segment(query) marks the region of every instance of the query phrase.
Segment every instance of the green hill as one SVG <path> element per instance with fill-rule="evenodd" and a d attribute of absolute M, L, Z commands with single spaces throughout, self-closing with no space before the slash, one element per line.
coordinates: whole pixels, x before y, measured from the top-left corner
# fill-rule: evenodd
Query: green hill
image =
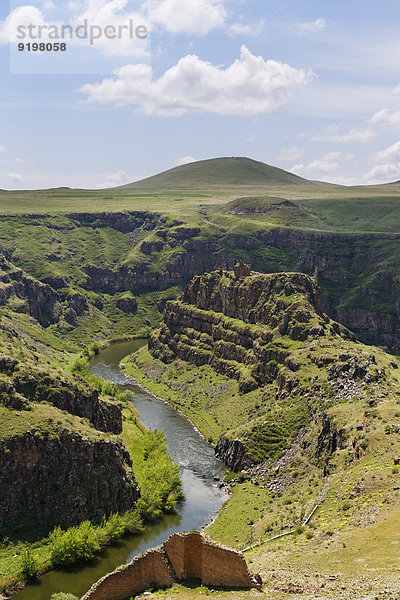
<path fill-rule="evenodd" d="M 204 187 L 210 185 L 261 185 L 266 184 L 281 185 L 285 184 L 292 185 L 313 185 L 313 183 L 277 167 L 270 166 L 262 162 L 242 157 L 226 157 L 195 162 L 180 166 L 131 184 L 121 187 L 125 189 L 146 187 L 153 188 Z"/>

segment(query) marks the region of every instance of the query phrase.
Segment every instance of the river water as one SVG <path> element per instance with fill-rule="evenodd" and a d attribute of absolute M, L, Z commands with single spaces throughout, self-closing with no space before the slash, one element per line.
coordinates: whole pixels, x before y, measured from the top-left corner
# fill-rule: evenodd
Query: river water
<path fill-rule="evenodd" d="M 136 555 L 163 542 L 174 532 L 202 528 L 218 511 L 227 497 L 214 481 L 214 477 L 221 477 L 224 471 L 222 463 L 215 458 L 213 450 L 187 420 L 169 405 L 155 398 L 134 384 L 119 370 L 118 366 L 123 357 L 134 352 L 146 343 L 143 339 L 111 345 L 91 360 L 90 371 L 117 385 L 123 390 L 132 390 L 135 395 L 134 405 L 138 411 L 141 420 L 147 428 L 163 430 L 166 435 L 169 451 L 175 462 L 179 465 L 186 499 L 177 509 L 175 514 L 165 515 L 160 522 L 147 527 L 141 535 L 124 538 L 117 546 L 108 548 L 92 563 L 82 568 L 65 571 L 53 571 L 40 578 L 37 584 L 28 586 L 15 594 L 13 600 L 49 600 L 53 593 L 62 591 L 72 593 L 79 597 L 83 595 L 95 581 L 121 564 L 128 562 Z"/>

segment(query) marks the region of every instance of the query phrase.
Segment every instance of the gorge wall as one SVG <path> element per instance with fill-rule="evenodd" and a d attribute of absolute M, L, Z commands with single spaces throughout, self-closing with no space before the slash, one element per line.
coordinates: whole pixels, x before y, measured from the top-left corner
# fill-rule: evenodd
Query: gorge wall
<path fill-rule="evenodd" d="M 17 519 L 26 519 L 34 516 L 35 520 L 50 528 L 56 525 L 65 527 L 80 523 L 84 520 L 97 520 L 116 512 L 124 512 L 132 508 L 139 495 L 139 491 L 132 469 L 132 463 L 128 454 L 120 442 L 97 438 L 91 439 L 78 433 L 64 430 L 53 436 L 41 434 L 38 430 L 32 428 L 23 435 L 13 436 L 0 444 L 0 527 Z"/>
<path fill-rule="evenodd" d="M 49 528 L 55 525 L 70 526 L 86 519 L 97 520 L 116 512 L 123 512 L 133 507 L 139 495 L 130 457 L 119 439 L 113 436 L 122 431 L 122 418 L 121 405 L 114 401 L 104 401 L 99 398 L 98 392 L 81 379 L 65 373 L 62 377 L 58 371 L 31 366 L 12 358 L 3 356 L 0 361 L 0 490 L 0 527 L 18 519 L 32 518 Z"/>
<path fill-rule="evenodd" d="M 287 336 L 293 340 L 304 341 L 309 337 L 317 338 L 330 333 L 340 333 L 344 339 L 354 339 L 353 334 L 324 315 L 321 305 L 318 286 L 309 276 L 298 273 L 287 274 L 283 273 L 266 275 L 256 273 L 249 277 L 237 278 L 232 272 L 220 270 L 193 278 L 180 300 L 167 303 L 163 322 L 160 328 L 151 334 L 149 341 L 149 349 L 153 356 L 164 361 L 171 361 L 179 357 L 198 366 L 209 364 L 218 372 L 238 380 L 240 392 L 246 392 L 276 380 L 278 376 L 278 364 L 285 366 L 288 377 L 281 376 L 280 384 L 291 389 L 290 380 L 299 368 L 298 364 L 293 360 L 288 349 L 278 346 L 274 340 L 276 330 L 280 336 Z"/>
<path fill-rule="evenodd" d="M 353 330 L 363 341 L 386 345 L 392 349 L 400 348 L 400 303 L 398 299 L 400 284 L 400 272 L 396 261 L 398 236 L 394 234 L 345 234 L 275 227 L 255 230 L 251 234 L 220 230 L 210 231 L 206 228 L 189 226 L 181 221 L 147 211 L 130 211 L 126 212 L 70 213 L 60 221 L 48 215 L 4 216 L 0 218 L 0 245 L 4 257 L 0 279 L 0 306 L 15 298 L 14 309 L 31 315 L 44 325 L 62 322 L 65 331 L 76 326 L 82 316 L 88 316 L 92 305 L 102 311 L 104 294 L 118 295 L 128 291 L 139 295 L 145 290 L 163 290 L 171 286 L 184 285 L 195 275 L 218 268 L 231 268 L 239 257 L 251 264 L 258 272 L 300 271 L 311 275 L 318 266 L 322 306 L 327 313 Z M 25 255 L 26 248 L 17 246 L 12 232 L 15 225 L 20 228 L 22 236 L 36 232 L 49 240 L 35 260 Z M 96 238 L 93 232 L 105 233 L 108 245 L 117 244 L 108 259 L 106 252 L 98 256 L 91 250 Z M 76 263 L 77 250 L 71 248 L 70 239 L 78 237 L 90 241 L 90 247 L 82 247 L 82 259 Z M 79 293 L 71 294 L 71 288 L 80 286 Z M 53 249 L 55 236 L 59 248 Z M 16 265 L 25 271 L 17 271 Z"/>

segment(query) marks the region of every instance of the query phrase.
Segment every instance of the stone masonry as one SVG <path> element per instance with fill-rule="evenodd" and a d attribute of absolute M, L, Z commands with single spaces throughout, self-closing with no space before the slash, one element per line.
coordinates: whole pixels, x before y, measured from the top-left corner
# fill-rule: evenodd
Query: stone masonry
<path fill-rule="evenodd" d="M 174 582 L 192 579 L 199 579 L 204 585 L 226 586 L 232 588 L 248 588 L 253 587 L 260 588 L 261 582 L 259 575 L 254 575 L 250 573 L 244 557 L 241 553 L 218 544 L 197 531 L 185 533 L 177 533 L 172 535 L 163 545 L 148 551 L 134 558 L 131 563 L 121 566 L 95 583 L 81 600 L 124 600 L 153 586 L 162 587 L 170 587 Z"/>

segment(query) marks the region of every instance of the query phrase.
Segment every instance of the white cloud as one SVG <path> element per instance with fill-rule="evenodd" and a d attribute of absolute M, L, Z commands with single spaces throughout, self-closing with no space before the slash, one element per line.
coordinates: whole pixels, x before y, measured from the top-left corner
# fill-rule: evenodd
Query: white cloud
<path fill-rule="evenodd" d="M 266 19 L 262 19 L 256 23 L 249 23 L 247 24 L 239 22 L 235 22 L 229 26 L 228 31 L 231 35 L 250 36 L 258 36 L 262 34 L 265 30 L 266 24 Z"/>
<path fill-rule="evenodd" d="M 1 146 L 0 147 L 0 152 L 3 152 L 7 149 L 5 147 Z"/>
<path fill-rule="evenodd" d="M 182 166 L 186 164 L 192 163 L 197 161 L 197 159 L 192 156 L 187 156 L 179 158 L 178 158 L 175 163 L 176 166 Z"/>
<path fill-rule="evenodd" d="M 346 133 L 342 133 L 336 132 L 328 128 L 327 132 L 323 134 L 317 134 L 310 138 L 314 141 L 318 141 L 340 143 L 365 143 L 376 137 L 377 133 L 373 129 L 369 128 L 359 129 L 361 128 L 353 128 Z"/>
<path fill-rule="evenodd" d="M 78 0 L 70 0 L 66 5 L 68 10 L 73 12 L 77 12 L 81 10 L 82 8 L 82 2 Z"/>
<path fill-rule="evenodd" d="M 31 24 L 36 27 L 48 25 L 41 10 L 34 6 L 22 6 L 13 10 L 4 21 L 0 22 L 0 43 L 10 43 L 20 41 L 17 37 L 18 31 L 17 27 L 22 26 L 26 27 Z"/>
<path fill-rule="evenodd" d="M 43 11 L 50 8 L 52 3 L 44 2 L 41 9 L 30 5 L 21 6 L 13 10 L 4 21 L 0 22 L 0 43 L 7 43 L 21 41 L 17 36 L 19 26 L 25 26 L 26 41 L 28 37 L 27 25 L 33 25 L 32 34 L 34 40 L 55 42 L 56 36 L 62 37 L 62 27 L 68 25 L 74 28 L 81 27 L 80 34 L 82 36 L 83 26 L 87 21 L 88 28 L 86 37 L 79 37 L 77 33 L 70 39 L 68 31 L 65 35 L 68 40 L 68 44 L 72 46 L 79 46 L 97 50 L 107 56 L 131 56 L 143 58 L 148 55 L 149 38 L 144 36 L 146 30 L 140 30 L 139 37 L 136 33 L 136 27 L 143 27 L 150 32 L 150 24 L 144 14 L 145 3 L 141 5 L 142 12 L 136 12 L 124 10 L 129 0 L 86 0 L 84 5 L 73 1 L 68 4 L 69 9 L 75 13 L 69 23 L 46 19 Z M 94 39 L 90 40 L 90 29 L 93 28 Z M 108 35 L 104 34 L 109 25 Z M 129 30 L 132 22 L 132 32 Z"/>
<path fill-rule="evenodd" d="M 50 0 L 45 0 L 42 4 L 44 10 L 52 10 L 56 8 L 56 5 Z"/>
<path fill-rule="evenodd" d="M 331 160 L 327 160 L 323 157 L 306 164 L 295 164 L 290 170 L 295 173 L 299 175 L 304 176 L 311 178 L 316 178 L 322 174 L 326 174 L 335 172 L 339 167 L 339 163 Z"/>
<path fill-rule="evenodd" d="M 127 174 L 125 171 L 121 170 L 113 174 L 108 175 L 106 185 L 117 184 L 122 184 L 127 181 Z"/>
<path fill-rule="evenodd" d="M 363 176 L 364 180 L 369 183 L 377 183 L 393 181 L 400 179 L 400 162 L 398 163 L 389 163 L 375 166 Z"/>
<path fill-rule="evenodd" d="M 227 15 L 224 5 L 224 0 L 153 0 L 151 7 L 150 20 L 166 29 L 171 34 L 206 35 L 209 31 L 224 26 Z"/>
<path fill-rule="evenodd" d="M 260 56 L 253 55 L 246 47 L 242 45 L 240 58 L 225 69 L 204 61 L 195 55 L 188 55 L 180 59 L 178 63 L 165 72 L 159 79 L 154 79 L 151 67 L 144 65 L 126 65 L 116 70 L 114 78 L 106 78 L 101 83 L 83 85 L 81 91 L 87 95 L 89 101 L 114 104 L 118 106 L 131 104 L 136 106 L 138 111 L 145 114 L 173 115 L 177 116 L 190 112 L 206 112 L 224 115 L 251 115 L 268 113 L 278 108 L 288 101 L 294 92 L 312 79 L 312 72 L 294 68 L 286 64 L 271 60 L 266 61 Z"/>
<path fill-rule="evenodd" d="M 333 161 L 337 159 L 341 156 L 341 152 L 336 151 L 332 151 L 328 153 L 326 153 L 322 158 L 321 156 L 321 160 L 326 161 Z"/>
<path fill-rule="evenodd" d="M 325 18 L 317 18 L 316 20 L 309 22 L 304 22 L 295 24 L 295 29 L 300 33 L 304 34 L 305 33 L 311 33 L 320 32 L 326 29 L 327 23 Z"/>
<path fill-rule="evenodd" d="M 86 20 L 91 27 L 98 27 L 104 32 L 109 26 L 114 28 L 114 33 L 110 28 L 109 33 L 112 37 L 108 37 L 103 33 L 99 38 L 94 41 L 93 47 L 107 56 L 127 56 L 143 57 L 147 55 L 149 42 L 148 37 L 142 39 L 136 35 L 134 31 L 131 36 L 129 29 L 131 22 L 134 30 L 138 27 L 145 27 L 148 33 L 151 29 L 149 20 L 145 16 L 144 12 L 145 4 L 141 5 L 138 11 L 133 11 L 125 10 L 129 0 L 86 0 L 85 9 L 72 19 L 71 24 L 74 27 L 80 27 Z M 85 46 L 89 45 L 89 39 L 74 39 L 75 44 Z"/>
<path fill-rule="evenodd" d="M 400 160 L 400 141 L 398 141 L 384 150 L 378 152 L 376 156 L 377 160 L 381 162 L 385 162 L 392 161 L 396 159 Z"/>
<path fill-rule="evenodd" d="M 16 173 L 10 173 L 7 175 L 10 181 L 18 183 L 22 181 L 22 177 L 20 174 Z"/>
<path fill-rule="evenodd" d="M 373 114 L 371 118 L 369 119 L 369 123 L 376 125 L 380 125 L 393 127 L 397 128 L 400 127 L 400 111 L 390 111 L 389 109 L 385 108 Z"/>
<path fill-rule="evenodd" d="M 24 162 L 22 158 L 16 158 L 14 162 L 16 163 L 14 164 L 23 164 Z"/>
<path fill-rule="evenodd" d="M 286 162 L 291 162 L 300 160 L 303 156 L 304 153 L 303 150 L 295 146 L 290 146 L 292 147 L 283 147 L 280 152 L 278 156 L 278 160 Z"/>
<path fill-rule="evenodd" d="M 255 134 L 252 134 L 248 136 L 245 141 L 248 143 L 252 143 L 256 141 L 257 137 Z"/>

